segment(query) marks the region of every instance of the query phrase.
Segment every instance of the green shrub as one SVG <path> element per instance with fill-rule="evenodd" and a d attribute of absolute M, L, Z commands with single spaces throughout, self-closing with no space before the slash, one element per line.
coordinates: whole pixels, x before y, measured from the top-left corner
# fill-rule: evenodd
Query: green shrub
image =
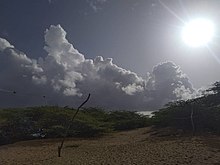
<path fill-rule="evenodd" d="M 193 110 L 193 120 L 196 132 L 207 132 L 220 133 L 220 127 L 219 129 L 220 121 L 220 107 L 217 106 L 209 107 L 204 104 L 202 104 L 203 101 L 199 102 L 193 103 L 195 102 L 187 103 L 186 101 L 184 105 L 180 105 L 170 106 L 159 111 L 154 113 L 155 114 L 152 118 L 151 120 L 154 125 L 158 127 L 171 127 L 184 130 L 187 131 L 192 131 L 191 114 L 192 108 Z"/>
<path fill-rule="evenodd" d="M 68 137 L 89 137 L 98 136 L 108 132 L 120 130 L 124 130 L 133 129 L 146 126 L 148 121 L 150 121 L 146 117 L 139 115 L 134 112 L 128 112 L 124 111 L 116 112 L 107 112 L 102 109 L 96 108 L 89 108 L 81 110 L 77 115 L 75 119 L 71 123 L 72 117 L 77 110 L 71 109 L 67 109 L 56 107 L 31 107 L 29 108 L 7 109 L 0 110 L 0 144 L 10 143 L 15 141 L 22 140 L 32 139 L 37 138 L 53 138 L 62 137 L 66 133 L 66 129 L 71 121 L 70 128 L 68 132 Z"/>
<path fill-rule="evenodd" d="M 138 128 L 144 127 L 149 125 L 149 118 L 145 116 L 142 116 L 136 113 L 137 112 L 121 111 L 114 111 L 109 114 L 107 120 L 108 121 L 112 123 L 113 130 L 128 130 Z"/>

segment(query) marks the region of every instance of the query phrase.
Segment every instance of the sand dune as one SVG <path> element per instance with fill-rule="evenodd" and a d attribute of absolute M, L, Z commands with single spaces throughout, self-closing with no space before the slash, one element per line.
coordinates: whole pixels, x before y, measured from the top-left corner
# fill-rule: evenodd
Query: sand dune
<path fill-rule="evenodd" d="M 3 165 L 29 165 L 33 164 L 53 165 L 66 165 L 70 164 L 77 165 L 85 165 L 89 164 L 94 165 L 118 165 L 127 164 L 125 165 L 134 164 L 132 165 L 165 164 L 169 165 L 176 164 L 192 164 L 196 165 L 215 164 L 220 164 L 220 137 L 213 136 L 185 137 L 157 137 L 151 136 L 150 128 L 144 128 L 140 129 L 112 134 L 96 139 L 69 139 L 65 143 L 62 153 L 62 157 L 57 157 L 57 147 L 59 143 L 59 139 L 49 140 L 36 140 L 21 142 L 0 147 L 0 164 Z"/>

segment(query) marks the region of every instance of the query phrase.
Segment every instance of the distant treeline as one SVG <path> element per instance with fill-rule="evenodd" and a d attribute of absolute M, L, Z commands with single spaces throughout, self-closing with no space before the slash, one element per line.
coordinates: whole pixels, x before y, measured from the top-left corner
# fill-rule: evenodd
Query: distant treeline
<path fill-rule="evenodd" d="M 5 144 L 14 142 L 22 140 L 34 139 L 39 138 L 57 138 L 62 137 L 65 133 L 66 129 L 70 123 L 72 117 L 76 110 L 67 108 L 55 107 L 34 107 L 26 108 L 8 109 L 4 109 L 0 110 L 0 144 Z M 149 125 L 149 121 L 147 116 L 140 115 L 134 112 L 122 111 L 107 112 L 101 109 L 97 108 L 87 108 L 80 111 L 72 123 L 68 133 L 68 137 L 90 137 L 99 136 L 105 133 L 116 131 L 133 129 L 143 127 Z"/>

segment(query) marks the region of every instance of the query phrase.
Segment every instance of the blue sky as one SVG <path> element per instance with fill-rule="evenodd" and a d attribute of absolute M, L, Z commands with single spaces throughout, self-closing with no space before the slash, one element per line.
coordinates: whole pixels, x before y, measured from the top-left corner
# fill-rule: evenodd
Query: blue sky
<path fill-rule="evenodd" d="M 0 31 L 0 36 L 7 39 L 19 49 L 25 52 L 31 57 L 37 57 L 46 55 L 43 49 L 44 43 L 44 35 L 45 29 L 52 25 L 60 24 L 68 33 L 67 37 L 74 45 L 77 49 L 89 58 L 93 58 L 98 55 L 106 57 L 112 57 L 115 63 L 121 66 L 134 71 L 143 76 L 147 71 L 151 71 L 152 67 L 158 63 L 168 60 L 173 61 L 179 65 L 190 77 L 196 86 L 206 85 L 210 82 L 214 82 L 216 74 L 212 76 L 206 75 L 208 80 L 204 80 L 197 75 L 199 70 L 208 69 L 210 66 L 210 71 L 213 69 L 219 69 L 213 60 L 209 60 L 209 64 L 205 64 L 209 55 L 202 57 L 201 61 L 198 65 L 203 65 L 204 67 L 189 66 L 187 61 L 198 61 L 197 57 L 185 55 L 183 54 L 208 54 L 209 52 L 201 48 L 196 50 L 190 49 L 183 44 L 180 37 L 180 28 L 182 24 L 179 20 L 170 13 L 156 0 L 139 0 L 135 1 L 129 0 L 108 0 L 104 1 L 94 0 L 35 0 L 1 0 L 0 5 L 0 18 L 1 22 Z M 220 6 L 219 2 L 215 0 L 190 1 L 168 0 L 163 0 L 167 5 L 181 17 L 186 21 L 189 14 L 192 17 L 200 17 L 204 15 L 215 19 L 219 18 L 218 6 Z M 92 6 L 96 6 L 96 11 Z M 185 62 L 182 60 L 188 60 Z M 197 70 L 195 73 L 193 70 Z"/>
<path fill-rule="evenodd" d="M 46 29 L 49 29 L 51 25 L 59 25 L 65 30 L 68 42 L 72 44 L 74 48 L 84 55 L 86 59 L 93 59 L 97 56 L 102 56 L 105 58 L 113 58 L 113 63 L 120 67 L 133 72 L 144 79 L 148 79 L 147 75 L 152 73 L 154 67 L 163 62 L 171 61 L 176 65 L 180 67 L 182 72 L 187 75 L 193 87 L 198 88 L 209 85 L 215 81 L 220 79 L 220 65 L 216 58 L 220 58 L 218 22 L 220 15 L 219 9 L 220 3 L 218 0 L 199 0 L 195 1 L 191 0 L 157 0 L 138 0 L 136 1 L 130 0 L 36 0 L 0 0 L 0 37 L 5 39 L 17 49 L 25 53 L 29 59 L 37 59 L 40 57 L 46 58 L 49 53 L 44 50 L 45 42 L 44 36 Z M 211 19 L 215 23 L 216 29 L 215 37 L 210 45 L 211 52 L 206 47 L 196 48 L 191 48 L 184 44 L 181 38 L 181 30 L 184 24 L 180 21 L 178 16 L 186 22 L 191 19 L 203 17 Z M 212 52 L 216 56 L 213 57 Z M 168 8 L 163 5 L 164 3 Z"/>

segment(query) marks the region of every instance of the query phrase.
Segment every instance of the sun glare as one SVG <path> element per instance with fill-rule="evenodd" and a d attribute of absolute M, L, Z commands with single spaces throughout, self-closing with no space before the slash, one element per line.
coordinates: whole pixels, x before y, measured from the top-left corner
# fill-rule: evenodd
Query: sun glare
<path fill-rule="evenodd" d="M 182 38 L 184 42 L 188 45 L 192 47 L 196 47 L 203 46 L 210 42 L 212 40 L 214 33 L 214 25 L 212 22 L 212 21 L 205 19 L 196 19 L 191 21 L 187 23 L 186 23 L 182 31 Z"/>

